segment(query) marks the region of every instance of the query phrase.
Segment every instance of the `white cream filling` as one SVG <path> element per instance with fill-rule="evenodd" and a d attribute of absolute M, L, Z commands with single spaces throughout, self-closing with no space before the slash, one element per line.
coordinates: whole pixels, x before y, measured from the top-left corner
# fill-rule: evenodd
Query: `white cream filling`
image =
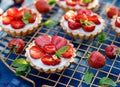
<path fill-rule="evenodd" d="M 72 9 L 76 8 L 74 9 L 86 8 L 86 6 L 81 6 L 78 4 L 74 6 L 68 6 L 66 3 L 66 1 L 60 1 L 58 0 L 58 3 L 63 6 L 66 7 L 68 7 Z M 99 1 L 98 0 L 94 0 L 94 1 L 88 4 L 87 8 L 90 8 L 90 10 L 93 5 L 98 5 Z"/>
<path fill-rule="evenodd" d="M 30 51 L 29 50 L 31 47 L 35 45 L 33 41 L 32 45 L 29 46 L 27 51 L 28 57 L 31 63 L 36 66 L 37 69 L 39 69 L 43 68 L 44 70 L 53 69 L 59 68 L 62 67 L 68 63 L 70 59 L 65 58 L 61 57 L 59 58 L 61 58 L 61 62 L 57 65 L 53 66 L 46 65 L 40 60 L 42 59 L 33 59 L 30 55 Z"/>
<path fill-rule="evenodd" d="M 75 30 L 71 30 L 68 25 L 68 21 L 65 20 L 63 16 L 62 19 L 63 17 L 63 23 L 62 23 L 64 27 L 66 27 L 67 30 L 74 33 L 78 34 L 81 33 L 79 34 L 84 34 L 88 35 L 89 34 L 93 34 L 97 32 L 103 28 L 101 27 L 103 27 L 105 22 L 104 21 L 102 18 L 99 18 L 99 22 L 100 20 L 101 24 L 95 26 L 95 27 L 94 31 L 90 32 L 86 32 L 81 28 Z"/>
<path fill-rule="evenodd" d="M 31 29 L 37 22 L 38 20 L 37 16 L 35 22 L 34 23 L 30 23 L 26 25 L 22 28 L 16 29 L 12 28 L 10 24 L 8 25 L 4 25 L 2 21 L 2 15 L 0 18 L 0 26 L 3 28 L 8 29 L 12 31 L 21 31 Z M 34 9 L 30 9 L 34 12 L 37 13 Z M 41 21 L 40 19 L 39 21 Z M 5 15 L 6 15 L 6 14 L 5 13 Z"/>

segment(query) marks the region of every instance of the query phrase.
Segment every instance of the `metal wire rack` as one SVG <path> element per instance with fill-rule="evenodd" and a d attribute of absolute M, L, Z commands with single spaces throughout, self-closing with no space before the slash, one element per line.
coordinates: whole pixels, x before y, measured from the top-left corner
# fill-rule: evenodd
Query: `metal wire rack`
<path fill-rule="evenodd" d="M 107 44 L 114 44 L 118 46 L 120 46 L 120 39 L 112 29 L 110 25 L 110 19 L 106 17 L 105 10 L 108 5 L 109 4 L 104 3 L 100 3 L 100 4 L 99 10 L 95 12 L 97 13 L 103 17 L 106 21 L 106 27 L 104 31 L 110 38 L 110 39 L 105 41 L 105 42 L 100 44 L 100 43 L 97 42 L 97 37 L 93 39 L 89 40 L 85 40 L 75 39 L 66 34 L 62 29 L 59 24 L 60 17 L 65 13 L 65 12 L 56 5 L 55 6 L 49 13 L 45 14 L 43 14 L 43 18 L 42 22 L 47 21 L 45 20 L 52 19 L 58 21 L 57 27 L 47 28 L 43 26 L 39 27 L 36 31 L 31 34 L 26 36 L 27 37 L 18 37 L 21 38 L 25 41 L 25 47 L 23 52 L 21 53 L 23 54 L 15 54 L 11 53 L 7 47 L 7 44 L 10 39 L 13 38 L 12 36 L 8 35 L 4 32 L 2 32 L 0 33 L 2 37 L 1 39 L 0 37 L 0 54 L 2 58 L 3 63 L 11 70 L 14 72 L 15 72 L 14 66 L 13 68 L 11 65 L 12 61 L 19 58 L 25 58 L 24 53 L 25 55 L 25 50 L 28 44 L 30 44 L 32 40 L 36 37 L 43 34 L 56 35 L 58 35 L 66 38 L 72 42 L 77 51 L 76 53 L 77 55 L 75 58 L 74 62 L 66 69 L 59 73 L 52 74 L 48 74 L 40 72 L 34 69 L 33 68 L 29 74 L 25 73 L 21 76 L 22 78 L 32 83 L 33 85 L 33 87 L 39 87 L 43 86 L 44 87 L 49 87 L 44 85 L 50 85 L 50 87 L 98 87 L 100 78 L 104 77 L 108 77 L 114 80 L 115 81 L 119 81 L 120 74 L 120 58 L 117 58 L 113 60 L 107 59 L 106 65 L 102 68 L 98 70 L 97 69 L 89 68 L 87 63 L 85 59 L 82 57 L 84 57 L 89 53 L 96 50 L 104 54 L 104 50 Z M 88 70 L 94 73 L 94 76 L 92 81 L 90 85 L 85 84 L 83 77 L 84 73 Z M 112 4 L 113 6 L 116 1 L 117 0 L 113 0 Z M 120 87 L 120 85 L 117 86 Z"/>

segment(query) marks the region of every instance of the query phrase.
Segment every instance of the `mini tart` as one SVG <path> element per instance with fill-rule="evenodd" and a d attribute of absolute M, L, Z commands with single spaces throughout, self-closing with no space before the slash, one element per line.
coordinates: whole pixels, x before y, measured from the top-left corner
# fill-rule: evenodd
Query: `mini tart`
<path fill-rule="evenodd" d="M 70 29 L 68 25 L 68 21 L 66 21 L 64 17 L 63 15 L 60 21 L 60 24 L 63 29 L 66 33 L 72 37 L 80 39 L 85 39 L 85 40 L 93 38 L 102 32 L 102 31 L 105 27 L 105 21 L 99 16 L 98 15 L 99 21 L 102 23 L 100 24 L 95 26 L 95 27 L 94 31 L 90 32 L 86 32 L 81 28 L 79 28 L 75 30 Z M 98 14 L 92 13 L 96 15 Z M 69 12 L 69 11 L 68 10 L 68 12 Z"/>
<path fill-rule="evenodd" d="M 81 6 L 78 4 L 75 6 L 69 6 L 66 4 L 66 0 L 63 1 L 57 0 L 57 4 L 64 10 L 66 11 L 73 10 L 77 10 L 81 8 L 85 8 L 93 10 L 97 10 L 99 6 L 99 0 L 95 0 L 92 2 L 87 5 L 89 6 Z"/>
<path fill-rule="evenodd" d="M 42 19 L 42 15 L 35 10 L 36 9 L 30 9 L 37 14 L 37 15 L 36 19 L 34 23 L 31 23 L 26 25 L 22 28 L 18 29 L 15 29 L 10 26 L 10 24 L 8 25 L 4 25 L 2 22 L 2 16 L 0 16 L 0 26 L 4 32 L 5 31 L 8 35 L 9 34 L 13 36 L 24 36 L 31 33 L 35 31 L 35 30 L 40 24 Z M 3 15 L 6 14 L 5 12 Z"/>
<path fill-rule="evenodd" d="M 67 58 L 59 57 L 61 58 L 61 62 L 57 65 L 53 66 L 52 65 L 48 65 L 44 64 L 41 60 L 41 58 L 39 59 L 33 59 L 30 54 L 30 51 L 29 51 L 32 46 L 35 46 L 35 41 L 31 42 L 33 43 L 30 43 L 26 49 L 26 54 L 25 52 L 26 59 L 30 64 L 31 66 L 41 72 L 50 73 L 54 73 L 59 72 L 66 68 L 74 61 L 74 57 L 76 56 L 75 52 L 77 51 L 73 48 L 73 54 L 71 58 Z M 70 44 L 68 40 L 67 44 L 68 46 L 68 44 L 73 46 L 71 43 Z"/>
<path fill-rule="evenodd" d="M 111 20 L 111 25 L 114 31 L 116 32 L 119 37 L 120 35 L 120 28 L 115 25 L 115 23 L 117 16 L 114 16 Z"/>

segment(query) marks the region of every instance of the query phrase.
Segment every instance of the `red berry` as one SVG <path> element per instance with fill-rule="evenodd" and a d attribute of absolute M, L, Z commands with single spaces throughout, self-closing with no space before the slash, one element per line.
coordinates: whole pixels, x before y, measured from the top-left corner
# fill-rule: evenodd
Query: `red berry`
<path fill-rule="evenodd" d="M 31 18 L 28 19 L 29 23 L 34 23 L 36 19 L 37 14 L 35 13 L 33 13 Z"/>
<path fill-rule="evenodd" d="M 36 38 L 35 39 L 35 44 L 40 47 L 42 47 L 46 44 L 50 44 L 51 42 L 51 38 L 47 35 L 44 35 L 40 36 Z"/>
<path fill-rule="evenodd" d="M 75 20 L 75 12 L 73 11 L 68 11 L 64 16 L 65 20 L 69 20 L 70 19 Z"/>
<path fill-rule="evenodd" d="M 114 45 L 108 45 L 105 49 L 105 53 L 108 58 L 113 59 L 115 58 L 118 50 L 118 47 Z"/>
<path fill-rule="evenodd" d="M 13 19 L 13 17 L 9 16 L 2 16 L 2 20 L 3 24 L 7 25 L 10 24 Z"/>
<path fill-rule="evenodd" d="M 90 16 L 92 12 L 90 9 L 80 8 L 82 9 L 77 10 L 77 14 L 87 14 L 85 15 Z"/>
<path fill-rule="evenodd" d="M 41 61 L 45 64 L 48 65 L 52 65 L 53 66 L 58 65 L 61 61 L 62 60 L 58 57 L 59 58 L 55 59 L 51 56 L 49 55 L 45 55 L 47 56 L 42 57 Z"/>
<path fill-rule="evenodd" d="M 37 46 L 32 46 L 30 49 L 30 55 L 33 59 L 37 59 L 42 58 L 45 54 L 44 50 L 41 48 Z"/>
<path fill-rule="evenodd" d="M 116 26 L 119 27 L 120 27 L 120 17 L 117 17 L 115 23 Z"/>
<path fill-rule="evenodd" d="M 69 47 L 68 51 L 61 55 L 65 58 L 71 58 L 73 55 L 73 46 L 72 45 L 68 45 Z"/>
<path fill-rule="evenodd" d="M 95 23 L 96 24 L 100 24 L 101 22 L 99 20 L 97 15 L 93 15 L 88 17 L 88 21 L 91 21 Z"/>
<path fill-rule="evenodd" d="M 84 21 L 89 19 L 87 18 L 86 14 L 78 14 L 78 16 L 77 14 L 75 18 L 77 22 L 80 22 L 80 20 Z"/>
<path fill-rule="evenodd" d="M 67 40 L 65 38 L 58 36 L 53 36 L 52 39 L 52 44 L 54 44 L 55 45 L 57 50 L 59 50 L 59 49 L 67 44 Z"/>
<path fill-rule="evenodd" d="M 47 0 L 36 0 L 35 5 L 36 9 L 41 13 L 48 12 L 50 11 L 50 6 L 48 4 Z"/>
<path fill-rule="evenodd" d="M 76 6 L 77 2 L 77 0 L 66 0 L 66 4 L 70 6 Z"/>
<path fill-rule="evenodd" d="M 88 62 L 89 66 L 93 67 L 91 68 L 97 68 L 95 69 L 101 68 L 105 65 L 106 61 L 105 57 L 100 53 L 96 51 L 95 51 L 91 53 L 88 59 Z"/>
<path fill-rule="evenodd" d="M 11 27 L 15 29 L 19 29 L 24 27 L 25 25 L 23 21 L 21 20 L 14 20 L 12 21 L 11 22 Z"/>
<path fill-rule="evenodd" d="M 72 20 L 68 20 L 68 25 L 71 30 L 75 30 L 81 27 L 81 26 L 80 22 L 77 22 Z"/>
<path fill-rule="evenodd" d="M 19 5 L 23 4 L 24 0 L 13 0 L 15 4 Z"/>
<path fill-rule="evenodd" d="M 15 17 L 18 12 L 18 8 L 14 7 L 12 8 L 10 8 L 6 11 L 8 16 L 10 16 Z"/>
<path fill-rule="evenodd" d="M 90 32 L 94 31 L 95 27 L 95 25 L 82 25 L 83 30 L 86 32 Z"/>
<path fill-rule="evenodd" d="M 109 18 L 113 18 L 113 16 L 118 14 L 118 8 L 114 6 L 112 6 L 108 9 L 107 14 L 107 15 Z"/>
<path fill-rule="evenodd" d="M 56 48 L 54 44 L 46 44 L 46 46 L 45 44 L 43 48 L 46 53 L 50 54 L 54 54 L 56 52 Z"/>
<path fill-rule="evenodd" d="M 24 41 L 22 39 L 16 38 L 11 39 L 8 43 L 8 48 L 10 48 L 12 52 L 17 53 L 21 53 L 24 48 Z"/>

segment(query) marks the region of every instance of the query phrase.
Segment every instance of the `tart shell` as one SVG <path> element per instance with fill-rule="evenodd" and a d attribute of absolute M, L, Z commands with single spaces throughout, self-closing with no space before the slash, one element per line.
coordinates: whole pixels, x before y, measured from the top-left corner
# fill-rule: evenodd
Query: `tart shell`
<path fill-rule="evenodd" d="M 64 66 L 57 68 L 45 70 L 44 68 L 39 68 L 31 62 L 31 61 L 28 57 L 29 47 L 33 46 L 32 45 L 32 43 L 28 45 L 28 48 L 26 48 L 26 54 L 25 52 L 26 60 L 26 61 L 30 63 L 31 66 L 41 72 L 49 73 L 53 73 L 60 72 L 64 69 L 66 69 L 74 60 L 75 55 L 76 56 L 75 52 L 77 51 L 73 48 L 74 52 L 73 56 L 70 58 L 70 59 Z M 54 67 L 54 66 L 53 65 L 53 67 Z"/>

